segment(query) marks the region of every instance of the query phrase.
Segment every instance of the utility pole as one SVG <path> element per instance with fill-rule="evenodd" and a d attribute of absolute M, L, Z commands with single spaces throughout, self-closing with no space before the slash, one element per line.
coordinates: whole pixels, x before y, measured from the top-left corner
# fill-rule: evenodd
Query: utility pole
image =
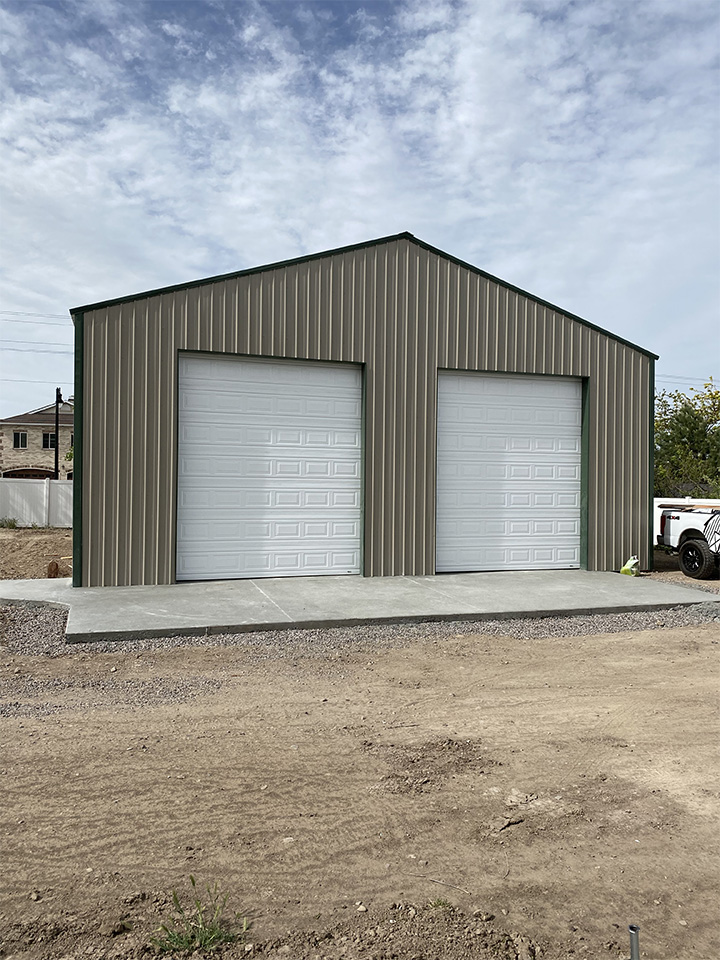
<path fill-rule="evenodd" d="M 54 479 L 59 480 L 59 411 L 60 405 L 63 401 L 62 395 L 60 386 L 56 388 L 55 409 L 55 458 Z"/>

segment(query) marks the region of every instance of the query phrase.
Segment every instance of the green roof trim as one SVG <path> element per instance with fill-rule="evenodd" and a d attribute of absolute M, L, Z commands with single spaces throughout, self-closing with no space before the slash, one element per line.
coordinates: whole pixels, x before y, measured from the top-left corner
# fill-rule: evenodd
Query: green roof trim
<path fill-rule="evenodd" d="M 584 325 L 653 359 L 659 359 L 658 355 L 599 326 L 559 307 L 446 252 L 423 241 L 406 231 L 401 233 L 273 263 L 141 292 L 131 295 L 71 308 L 70 314 L 86 313 L 105 308 L 178 291 L 284 268 L 380 245 L 406 240 L 440 257 L 519 294 L 560 314 Z"/>

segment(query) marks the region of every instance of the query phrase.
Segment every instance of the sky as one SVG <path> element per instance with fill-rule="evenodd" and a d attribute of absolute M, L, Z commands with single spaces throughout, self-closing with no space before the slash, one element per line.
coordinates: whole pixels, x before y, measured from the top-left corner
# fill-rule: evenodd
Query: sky
<path fill-rule="evenodd" d="M 220 0 L 0 0 L 0 139 L 0 418 L 55 402 L 55 386 L 72 395 L 72 325 L 67 311 L 74 306 L 269 263 L 405 231 L 659 355 L 657 388 L 688 390 L 720 375 L 720 6 L 716 0 L 403 0 L 363 2 Z"/>

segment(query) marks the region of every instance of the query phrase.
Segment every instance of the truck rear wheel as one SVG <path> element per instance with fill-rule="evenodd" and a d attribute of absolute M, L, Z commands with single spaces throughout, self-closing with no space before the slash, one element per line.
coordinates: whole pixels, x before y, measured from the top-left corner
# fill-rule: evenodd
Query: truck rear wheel
<path fill-rule="evenodd" d="M 715 571 L 715 558 L 708 545 L 704 539 L 688 539 L 679 547 L 679 562 L 680 568 L 685 575 L 694 579 L 707 579 L 712 576 Z"/>

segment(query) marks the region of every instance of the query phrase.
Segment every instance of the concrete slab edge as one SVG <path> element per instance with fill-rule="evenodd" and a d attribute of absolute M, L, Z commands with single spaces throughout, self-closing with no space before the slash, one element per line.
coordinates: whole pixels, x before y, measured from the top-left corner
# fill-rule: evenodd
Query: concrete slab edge
<path fill-rule="evenodd" d="M 83 643 L 151 639 L 167 637 L 193 637 L 260 632 L 318 629 L 372 625 L 394 625 L 451 622 L 478 622 L 498 620 L 543 619 L 555 617 L 586 616 L 658 611 L 680 607 L 699 606 L 709 603 L 716 603 L 720 614 L 720 597 L 709 596 L 707 600 L 698 600 L 624 605 L 620 606 L 561 608 L 549 610 L 510 611 L 425 615 L 407 615 L 392 617 L 338 618 L 315 620 L 269 622 L 187 627 L 94 632 L 66 632 L 66 643 Z"/>

